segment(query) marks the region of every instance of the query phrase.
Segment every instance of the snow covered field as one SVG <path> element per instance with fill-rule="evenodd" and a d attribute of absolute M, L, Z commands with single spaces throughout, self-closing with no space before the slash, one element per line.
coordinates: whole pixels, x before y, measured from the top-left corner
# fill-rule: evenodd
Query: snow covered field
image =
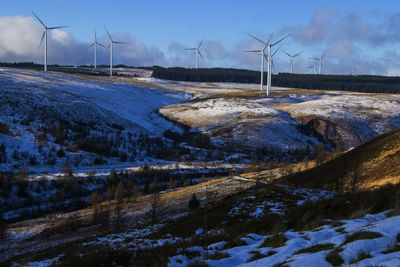
<path fill-rule="evenodd" d="M 95 120 L 103 120 L 107 122 L 119 123 L 123 126 L 131 129 L 135 129 L 139 132 L 144 131 L 151 134 L 160 134 L 172 124 L 158 116 L 154 113 L 163 106 L 188 100 L 191 96 L 186 93 L 170 91 L 152 88 L 137 87 L 125 84 L 109 83 L 77 78 L 69 76 L 17 69 L 0 68 L 0 83 L 2 107 L 1 114 L 3 120 L 23 119 L 23 117 L 30 115 L 34 112 L 42 111 L 44 115 L 53 111 L 63 118 L 71 121 L 76 120 L 84 122 Z M 15 110 L 8 106 L 7 102 L 16 103 Z"/>
<path fill-rule="evenodd" d="M 400 230 L 400 216 L 388 217 L 389 212 L 384 212 L 379 214 L 369 215 L 359 219 L 341 221 L 342 225 L 338 226 L 334 226 L 327 224 L 321 227 L 308 231 L 297 232 L 290 230 L 284 233 L 286 240 L 282 246 L 276 247 L 263 246 L 264 241 L 270 237 L 253 234 L 249 234 L 241 239 L 246 243 L 246 245 L 224 250 L 220 250 L 223 244 L 219 243 L 209 245 L 210 254 L 219 253 L 227 254 L 225 258 L 218 260 L 211 260 L 205 261 L 211 266 L 219 267 L 224 266 L 273 266 L 276 264 L 284 264 L 288 266 L 333 266 L 325 258 L 334 251 L 342 258 L 344 266 L 400 266 L 400 260 L 399 240 Z M 169 266 L 181 266 L 194 262 L 183 255 L 178 255 L 170 258 Z M 202 254 L 206 252 L 200 247 L 193 247 Z M 252 258 L 255 254 L 259 255 L 259 259 L 253 260 Z"/>

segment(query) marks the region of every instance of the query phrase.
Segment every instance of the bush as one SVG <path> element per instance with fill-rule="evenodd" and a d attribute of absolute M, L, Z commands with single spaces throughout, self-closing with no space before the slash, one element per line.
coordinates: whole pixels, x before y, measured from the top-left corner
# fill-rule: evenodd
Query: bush
<path fill-rule="evenodd" d="M 191 200 L 190 199 L 188 205 L 191 210 L 195 210 L 196 209 L 200 206 L 200 202 L 197 198 L 195 194 L 193 193 Z"/>
<path fill-rule="evenodd" d="M 10 133 L 8 125 L 4 124 L 0 122 L 0 132 L 1 134 L 5 134 L 8 135 Z"/>
<path fill-rule="evenodd" d="M 85 267 L 116 266 L 132 266 L 133 253 L 128 251 L 124 249 L 99 248 L 95 250 L 81 254 L 73 255 L 67 255 L 60 257 L 59 262 L 52 265 L 53 266 L 81 266 Z"/>
<path fill-rule="evenodd" d="M 61 158 L 64 157 L 65 157 L 65 153 L 62 147 L 60 147 L 60 148 L 56 153 L 57 157 Z"/>

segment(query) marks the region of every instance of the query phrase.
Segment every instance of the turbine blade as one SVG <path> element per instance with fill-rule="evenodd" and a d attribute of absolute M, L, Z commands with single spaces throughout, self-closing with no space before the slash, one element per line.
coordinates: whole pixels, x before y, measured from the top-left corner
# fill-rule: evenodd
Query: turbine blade
<path fill-rule="evenodd" d="M 327 53 L 327 51 L 325 51 L 321 58 L 321 59 L 324 58 Z"/>
<path fill-rule="evenodd" d="M 248 50 L 244 51 L 241 52 L 255 52 L 260 53 L 260 50 Z"/>
<path fill-rule="evenodd" d="M 198 52 L 201 58 L 204 60 L 204 58 L 201 53 L 199 49 Z"/>
<path fill-rule="evenodd" d="M 321 59 L 314 57 L 309 58 L 315 60 L 319 60 Z"/>
<path fill-rule="evenodd" d="M 109 33 L 106 28 L 105 26 L 104 28 L 110 40 L 111 42 L 112 40 L 112 39 Z"/>
<path fill-rule="evenodd" d="M 127 44 L 129 43 L 115 41 L 112 41 L 113 43 L 118 44 Z"/>
<path fill-rule="evenodd" d="M 289 34 L 287 35 L 281 39 L 276 42 L 270 45 L 273 46 L 274 46 L 284 40 L 292 34 Z"/>
<path fill-rule="evenodd" d="M 272 57 L 278 52 L 281 47 L 281 46 L 272 54 L 271 58 Z"/>
<path fill-rule="evenodd" d="M 105 46 L 97 42 L 95 42 L 96 44 L 104 48 L 107 48 Z"/>
<path fill-rule="evenodd" d="M 67 28 L 69 26 L 59 26 L 55 27 L 50 27 L 46 29 L 49 29 L 50 30 L 63 28 Z"/>
<path fill-rule="evenodd" d="M 93 47 L 96 43 L 92 43 L 88 48 L 89 48 Z"/>
<path fill-rule="evenodd" d="M 202 39 L 197 48 L 198 50 L 200 48 L 202 44 L 204 39 Z"/>
<path fill-rule="evenodd" d="M 290 54 L 283 50 L 282 50 L 287 56 L 292 57 Z M 294 55 L 293 57 L 295 57 Z"/>
<path fill-rule="evenodd" d="M 303 53 L 304 52 L 301 52 L 296 54 L 292 57 L 296 57 Z"/>
<path fill-rule="evenodd" d="M 248 34 L 249 36 L 258 41 L 266 45 L 268 45 L 268 44 L 261 40 L 256 37 L 255 37 L 252 35 Z"/>
<path fill-rule="evenodd" d="M 31 10 L 31 11 L 33 14 L 42 25 L 46 28 L 46 26 L 38 16 Z"/>
<path fill-rule="evenodd" d="M 45 30 L 42 35 L 41 40 L 39 45 L 39 49 L 41 47 L 43 40 L 45 36 Z"/>
<path fill-rule="evenodd" d="M 197 50 L 197 48 L 186 48 L 183 50 Z"/>

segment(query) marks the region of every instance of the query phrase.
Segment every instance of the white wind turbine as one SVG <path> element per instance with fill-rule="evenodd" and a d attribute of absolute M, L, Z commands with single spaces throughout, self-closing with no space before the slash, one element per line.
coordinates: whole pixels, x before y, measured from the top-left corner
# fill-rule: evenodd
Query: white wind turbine
<path fill-rule="evenodd" d="M 201 41 L 197 47 L 193 48 L 187 48 L 184 50 L 192 50 L 196 51 L 196 69 L 198 69 L 199 61 L 199 56 L 203 59 L 204 59 L 200 51 L 200 48 L 203 42 L 203 40 L 201 40 Z"/>
<path fill-rule="evenodd" d="M 265 50 L 270 40 L 272 35 L 271 35 L 266 44 L 264 41 L 263 41 L 249 34 L 247 34 L 251 37 L 255 39 L 260 42 L 264 43 L 264 47 L 262 49 L 258 50 L 248 50 L 243 52 L 249 52 L 260 53 L 261 55 L 261 75 L 260 84 L 260 88 L 261 92 L 263 90 L 264 74 L 264 66 Z"/>
<path fill-rule="evenodd" d="M 283 50 L 282 50 L 286 55 L 290 57 L 290 73 L 293 73 L 293 59 L 303 53 L 301 52 L 294 55 L 292 55 Z"/>
<path fill-rule="evenodd" d="M 323 59 L 325 56 L 327 52 L 325 52 L 321 57 L 317 57 L 311 58 L 317 61 L 319 61 L 319 65 L 318 74 L 321 74 L 322 72 Z"/>
<path fill-rule="evenodd" d="M 39 47 L 40 47 L 43 41 L 43 39 L 45 39 L 44 48 L 44 71 L 47 71 L 47 31 L 50 30 L 58 29 L 62 28 L 66 28 L 68 26 L 66 26 L 48 27 L 44 24 L 40 18 L 32 11 L 31 11 L 33 14 L 42 25 L 44 27 L 44 31 L 41 39 Z"/>
<path fill-rule="evenodd" d="M 110 77 L 112 77 L 113 60 L 113 44 L 127 44 L 127 43 L 115 41 L 112 39 L 109 33 L 105 27 L 104 27 L 107 34 L 109 38 L 110 43 L 108 47 L 110 48 Z"/>
<path fill-rule="evenodd" d="M 100 47 L 107 48 L 101 44 L 97 42 L 97 39 L 96 32 L 94 32 L 94 41 L 89 47 L 89 48 L 94 46 L 94 68 L 97 68 L 97 45 L 102 46 Z"/>
<path fill-rule="evenodd" d="M 272 71 L 273 70 L 271 73 L 276 73 L 276 72 L 273 59 L 274 55 L 280 50 L 281 46 L 279 48 L 275 50 L 276 51 L 272 53 L 271 58 Z M 268 59 L 267 55 L 264 55 L 266 60 L 267 60 L 267 64 L 268 63 Z"/>
<path fill-rule="evenodd" d="M 267 61 L 268 65 L 267 82 L 267 96 L 268 96 L 271 89 L 272 71 L 272 55 L 271 53 L 272 47 L 276 45 L 285 39 L 290 36 L 290 34 L 273 43 L 265 42 L 261 40 L 250 35 L 252 37 L 258 41 L 264 44 L 268 50 L 267 51 L 267 57 L 268 55 Z M 277 52 L 276 50 L 274 54 Z"/>

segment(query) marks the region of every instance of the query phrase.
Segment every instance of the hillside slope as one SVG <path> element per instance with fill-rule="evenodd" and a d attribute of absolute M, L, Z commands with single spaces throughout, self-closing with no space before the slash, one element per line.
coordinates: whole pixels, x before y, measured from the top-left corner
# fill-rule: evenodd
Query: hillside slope
<path fill-rule="evenodd" d="M 307 187 L 320 188 L 343 191 L 359 189 L 369 189 L 381 186 L 390 183 L 394 184 L 400 182 L 400 129 L 379 136 L 367 142 L 353 150 L 347 152 L 312 169 L 290 175 L 283 178 L 279 181 L 292 185 L 299 185 Z"/>

